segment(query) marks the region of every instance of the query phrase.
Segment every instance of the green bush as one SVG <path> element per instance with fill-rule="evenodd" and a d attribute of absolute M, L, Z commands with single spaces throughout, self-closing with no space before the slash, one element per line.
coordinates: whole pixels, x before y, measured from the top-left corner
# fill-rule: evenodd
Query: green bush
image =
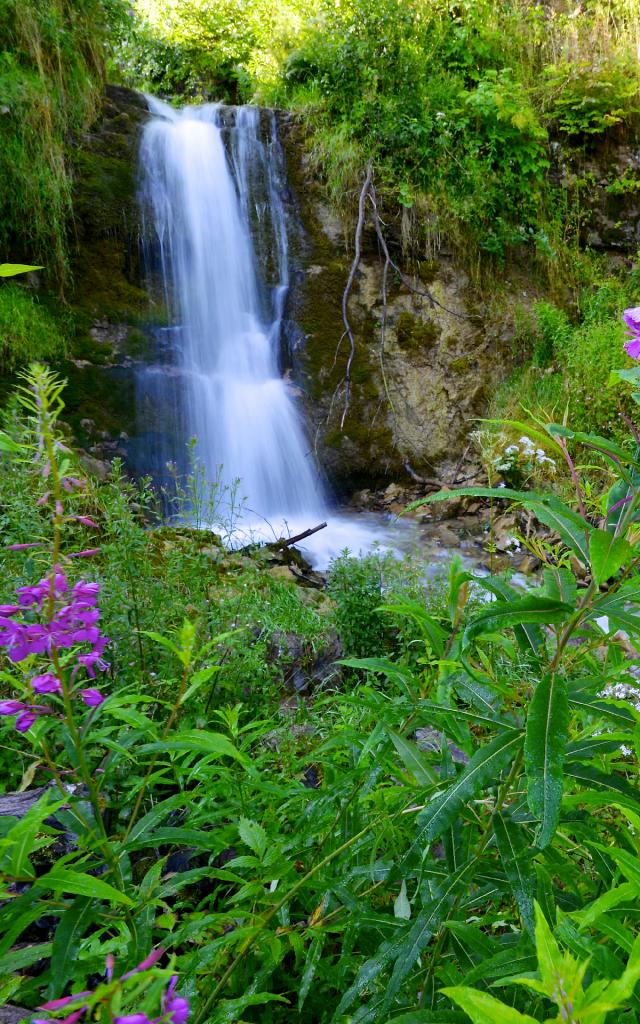
<path fill-rule="evenodd" d="M 66 350 L 66 340 L 56 320 L 47 309 L 36 297 L 23 287 L 9 283 L 0 285 L 0 369 L 7 371 L 36 360 L 43 361 L 54 361 L 64 357 Z"/>
<path fill-rule="evenodd" d="M 0 179 L 4 183 L 0 195 L 0 246 L 22 255 L 26 251 L 32 260 L 46 264 L 53 277 L 63 280 L 68 272 L 67 243 L 68 222 L 71 211 L 71 185 L 66 148 L 74 135 L 87 127 L 96 115 L 103 79 L 103 47 L 108 26 L 116 26 L 126 10 L 124 0 L 2 0 L 0 7 Z"/>

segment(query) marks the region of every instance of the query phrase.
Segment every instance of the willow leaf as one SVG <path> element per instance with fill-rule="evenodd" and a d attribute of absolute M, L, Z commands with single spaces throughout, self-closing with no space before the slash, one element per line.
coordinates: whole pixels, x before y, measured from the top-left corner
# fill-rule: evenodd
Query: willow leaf
<path fill-rule="evenodd" d="M 523 827 L 515 822 L 511 816 L 498 811 L 493 816 L 493 827 L 499 854 L 525 926 L 530 935 L 534 935 L 534 898 L 537 886 L 537 879 L 532 867 L 529 852 L 529 844 L 523 832 Z"/>
<path fill-rule="evenodd" d="M 490 608 L 479 613 L 468 624 L 462 637 L 462 647 L 466 646 L 481 633 L 489 633 L 520 626 L 525 623 L 532 623 L 540 625 L 548 625 L 565 621 L 573 611 L 573 607 L 560 601 L 541 596 L 527 595 L 508 602 L 494 602 Z"/>
<path fill-rule="evenodd" d="M 420 786 L 430 787 L 438 782 L 437 776 L 416 744 L 409 741 L 389 728 L 388 733 L 406 769 L 415 779 Z"/>
<path fill-rule="evenodd" d="M 438 838 L 442 833 L 458 816 L 466 802 L 473 799 L 484 786 L 495 784 L 503 769 L 510 764 L 522 743 L 522 733 L 509 731 L 501 734 L 477 751 L 462 772 L 446 790 L 434 797 L 418 817 L 418 833 L 407 855 L 407 859 L 412 857 L 417 850 L 423 851 L 426 846 Z"/>
<path fill-rule="evenodd" d="M 563 766 L 568 735 L 569 713 L 566 681 L 555 673 L 541 679 L 537 685 L 528 711 L 525 738 L 525 766 L 528 782 L 528 801 L 531 811 L 540 818 L 540 826 L 536 839 L 538 847 L 544 848 L 550 843 L 558 823 L 563 790 Z"/>
<path fill-rule="evenodd" d="M 462 1008 L 469 1016 L 474 1024 L 519 1024 L 538 1024 L 535 1019 L 502 1002 L 489 994 L 469 987 L 461 986 L 456 986 L 442 989 L 442 993 Z"/>
<path fill-rule="evenodd" d="M 81 939 L 95 916 L 95 905 L 91 896 L 79 896 L 61 916 L 53 939 L 51 961 L 51 978 L 49 986 L 49 998 L 53 998 L 64 989 L 66 985 L 73 977 L 75 963 Z"/>
<path fill-rule="evenodd" d="M 589 550 L 592 573 L 594 581 L 598 586 L 610 578 L 615 576 L 622 567 L 630 562 L 634 555 L 634 547 L 623 537 L 615 537 L 613 533 L 595 528 L 590 535 Z"/>

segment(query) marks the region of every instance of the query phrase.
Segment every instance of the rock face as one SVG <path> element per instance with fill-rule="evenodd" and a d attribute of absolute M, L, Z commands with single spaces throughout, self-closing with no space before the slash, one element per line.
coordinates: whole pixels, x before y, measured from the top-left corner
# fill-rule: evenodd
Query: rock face
<path fill-rule="evenodd" d="M 556 141 L 551 143 L 552 167 L 557 182 L 580 198 L 582 221 L 582 242 L 592 248 L 610 253 L 635 255 L 640 244 L 640 124 L 634 126 L 620 126 L 602 139 L 595 139 L 587 146 L 580 148 L 569 148 Z"/>
<path fill-rule="evenodd" d="M 292 246 L 294 267 L 289 314 L 300 330 L 292 345 L 294 373 L 304 393 L 317 457 L 337 490 L 352 490 L 361 485 L 408 477 L 406 463 L 417 473 L 428 475 L 437 463 L 463 449 L 473 418 L 479 415 L 500 362 L 494 336 L 486 331 L 479 315 L 479 305 L 465 273 L 445 257 L 423 262 L 407 287 L 393 272 L 388 273 L 386 309 L 383 299 L 383 265 L 374 234 L 365 235 L 363 256 L 349 300 L 349 316 L 356 342 L 350 402 L 341 428 L 345 405 L 344 378 L 349 346 L 343 335 L 342 298 L 350 267 L 353 237 L 326 207 L 320 186 L 305 166 L 300 128 L 290 117 L 282 116 L 279 128 L 287 156 L 289 180 L 300 231 Z"/>

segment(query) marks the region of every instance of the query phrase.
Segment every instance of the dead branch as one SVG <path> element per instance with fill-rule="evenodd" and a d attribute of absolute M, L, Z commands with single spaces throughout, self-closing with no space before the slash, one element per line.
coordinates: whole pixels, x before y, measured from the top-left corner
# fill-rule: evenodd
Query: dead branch
<path fill-rule="evenodd" d="M 280 549 L 292 546 L 298 542 L 307 538 L 327 527 L 327 522 L 322 522 L 316 526 L 308 529 L 292 537 L 278 541 L 270 546 Z"/>
<path fill-rule="evenodd" d="M 402 282 L 412 293 L 427 298 L 431 305 L 439 308 L 450 315 L 461 320 L 476 320 L 478 317 L 460 313 L 449 308 L 438 301 L 428 289 L 417 288 L 408 277 L 392 259 L 388 247 L 382 228 L 377 206 L 377 197 L 373 183 L 368 190 L 368 197 L 372 207 L 374 228 L 386 260 L 400 278 Z"/>
<path fill-rule="evenodd" d="M 355 341 L 348 317 L 348 301 L 358 267 L 360 263 L 362 236 L 364 228 L 367 196 L 371 188 L 373 170 L 372 161 L 368 161 L 365 178 L 359 198 L 358 215 L 354 243 L 354 255 L 342 300 L 342 315 L 346 336 L 349 340 L 350 350 L 345 373 L 345 402 L 340 427 L 343 428 L 349 405 L 351 378 L 351 369 L 355 353 Z"/>

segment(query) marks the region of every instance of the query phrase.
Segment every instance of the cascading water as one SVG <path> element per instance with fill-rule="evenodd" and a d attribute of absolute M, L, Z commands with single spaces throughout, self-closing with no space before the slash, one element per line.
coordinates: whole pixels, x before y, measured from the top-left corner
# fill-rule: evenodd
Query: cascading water
<path fill-rule="evenodd" d="M 156 377 L 155 388 L 173 393 L 158 397 L 165 409 L 176 405 L 184 442 L 191 436 L 197 437 L 197 454 L 210 480 L 221 478 L 227 486 L 237 477 L 248 508 L 280 529 L 283 521 L 315 520 L 324 513 L 324 497 L 294 401 L 279 371 L 281 325 L 288 284 L 287 230 L 276 158 L 275 119 L 266 142 L 261 136 L 261 111 L 256 108 L 189 107 L 179 111 L 150 98 L 152 117 L 145 129 L 141 149 L 143 209 L 151 215 L 159 249 L 159 261 L 166 302 L 178 328 L 171 331 L 175 346 L 175 366 L 149 368 Z M 262 278 L 258 273 L 256 249 L 260 255 Z M 223 135 L 230 137 L 228 151 Z"/>
<path fill-rule="evenodd" d="M 320 567 L 346 546 L 358 552 L 383 538 L 379 520 L 373 527 L 364 517 L 327 515 L 326 501 L 290 388 L 280 373 L 281 334 L 289 276 L 287 224 L 282 195 L 285 188 L 273 113 L 248 106 L 236 108 L 208 105 L 177 110 L 149 96 L 152 117 L 145 128 L 141 148 L 141 202 L 147 226 L 149 265 L 160 277 L 172 326 L 158 332 L 159 357 L 140 374 L 138 398 L 146 424 L 155 421 L 155 430 L 146 431 L 144 459 L 139 466 L 162 481 L 168 461 L 184 469 L 187 440 L 197 438 L 196 454 L 209 479 L 231 490 L 237 478 L 247 511 L 236 526 L 236 537 L 294 534 L 329 517 L 329 528 L 311 539 L 306 550 Z"/>

